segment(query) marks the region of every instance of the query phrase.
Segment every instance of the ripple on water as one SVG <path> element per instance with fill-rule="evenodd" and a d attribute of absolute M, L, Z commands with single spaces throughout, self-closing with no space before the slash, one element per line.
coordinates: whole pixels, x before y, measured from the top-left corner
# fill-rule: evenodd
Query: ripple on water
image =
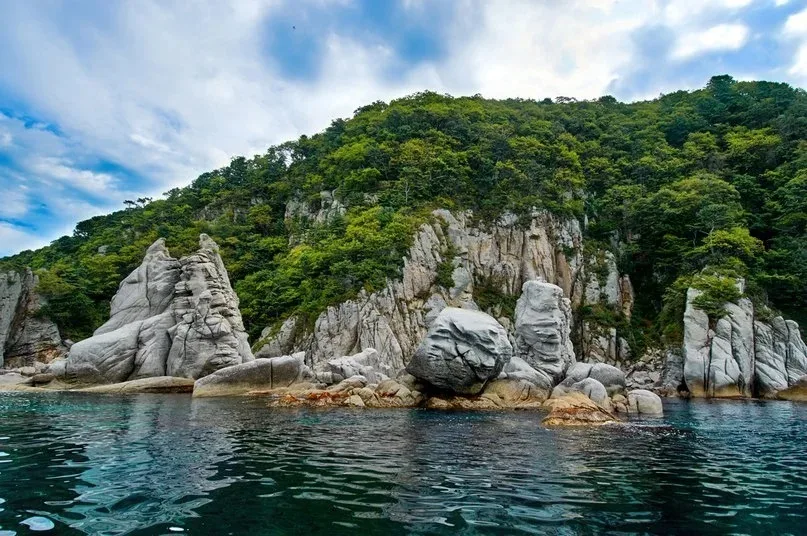
<path fill-rule="evenodd" d="M 624 533 L 693 532 L 707 525 L 715 532 L 760 532 L 799 533 L 807 513 L 807 460 L 801 447 L 807 442 L 807 406 L 668 402 L 666 418 L 631 422 L 628 426 L 581 430 L 547 430 L 540 425 L 541 414 L 526 412 L 481 413 L 402 410 L 357 412 L 267 409 L 262 403 L 237 400 L 195 400 L 181 396 L 96 397 L 74 394 L 0 397 L 0 435 L 8 463 L 0 465 L 0 490 L 13 489 L 0 515 L 0 527 L 7 528 L 33 512 L 58 525 L 59 533 L 120 534 L 140 529 L 147 535 L 175 532 L 225 533 L 239 526 L 239 532 L 332 534 L 335 529 L 387 534 L 507 532 L 562 533 L 615 531 Z"/>
<path fill-rule="evenodd" d="M 26 519 L 20 522 L 20 524 L 28 526 L 30 530 L 35 531 L 47 531 L 55 529 L 55 524 L 50 519 L 43 517 L 39 516 L 35 516 Z"/>

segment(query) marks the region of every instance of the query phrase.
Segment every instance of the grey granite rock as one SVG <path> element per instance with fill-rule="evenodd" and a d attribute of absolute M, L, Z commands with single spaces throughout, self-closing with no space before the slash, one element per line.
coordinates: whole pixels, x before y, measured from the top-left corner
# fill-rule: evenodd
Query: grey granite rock
<path fill-rule="evenodd" d="M 581 393 L 601 407 L 611 412 L 611 402 L 606 389 L 604 385 L 598 381 L 592 378 L 587 378 L 577 381 L 574 378 L 568 377 L 554 388 L 551 394 L 550 398 L 560 398 L 575 392 Z"/>
<path fill-rule="evenodd" d="M 159 315 L 167 310 L 174 296 L 174 289 L 180 278 L 180 263 L 170 255 L 163 239 L 159 239 L 148 248 L 142 263 L 120 283 L 118 290 L 111 302 L 110 319 L 95 331 L 95 336 L 113 331 L 127 324 Z"/>
<path fill-rule="evenodd" d="M 487 381 L 497 377 L 512 356 L 512 346 L 508 340 L 506 331 L 495 319 L 485 313 L 455 308 L 446 308 L 436 318 L 419 348 L 406 368 L 410 374 L 438 388 L 452 391 L 461 394 L 479 394 Z"/>
<path fill-rule="evenodd" d="M 514 350 L 515 354 L 540 373 L 544 374 L 553 384 L 562 380 L 569 365 L 575 363 L 575 354 L 570 338 L 570 328 L 572 319 L 570 301 L 564 297 L 563 290 L 556 285 L 536 280 L 524 282 L 521 296 L 518 300 L 515 312 L 515 339 Z"/>
<path fill-rule="evenodd" d="M 331 375 L 331 381 L 339 381 L 354 376 L 364 376 L 368 382 L 376 384 L 388 379 L 394 375 L 394 371 L 387 365 L 377 351 L 372 348 L 367 348 L 361 352 L 352 356 L 346 356 L 339 358 L 332 359 L 327 362 L 327 370 Z"/>
<path fill-rule="evenodd" d="M 627 410 L 629 413 L 645 415 L 653 415 L 658 416 L 663 415 L 663 405 L 660 397 L 651 391 L 638 389 L 640 390 L 635 390 L 629 391 L 627 395 Z"/>
<path fill-rule="evenodd" d="M 47 363 L 65 355 L 67 350 L 61 339 L 57 326 L 51 321 L 40 314 L 44 301 L 37 291 L 38 279 L 29 268 L 21 272 L 12 271 L 0 273 L 0 367 L 12 368 L 32 365 L 37 361 Z"/>
<path fill-rule="evenodd" d="M 291 356 L 283 356 L 271 358 L 260 358 L 244 363 L 220 369 L 195 381 L 194 396 L 199 397 L 219 396 L 243 394 L 254 390 L 268 390 L 286 387 L 309 380 L 312 376 L 310 369 L 304 364 L 304 354 L 298 354 Z"/>
<path fill-rule="evenodd" d="M 588 378 L 592 378 L 596 380 L 604 386 L 610 395 L 624 391 L 626 384 L 626 377 L 625 373 L 616 367 L 603 363 L 575 363 L 568 368 L 567 377 L 576 382 Z"/>
<path fill-rule="evenodd" d="M 218 253 L 218 246 L 204 233 L 200 238 L 200 249 L 195 253 L 178 261 L 171 257 L 161 238 L 147 250 L 143 263 L 124 280 L 112 301 L 110 320 L 95 332 L 94 336 L 72 345 L 67 360 L 51 368 L 51 373 L 66 381 L 82 383 L 115 383 L 152 377 L 178 377 L 196 379 L 222 368 L 247 362 L 253 359 L 239 310 L 237 297 L 232 289 L 226 270 Z"/>

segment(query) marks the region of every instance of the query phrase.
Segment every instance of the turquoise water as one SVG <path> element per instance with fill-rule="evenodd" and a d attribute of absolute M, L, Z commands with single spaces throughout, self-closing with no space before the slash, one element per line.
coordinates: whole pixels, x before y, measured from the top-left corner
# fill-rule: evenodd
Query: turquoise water
<path fill-rule="evenodd" d="M 0 534 L 386 534 L 593 534 L 602 533 L 797 534 L 807 532 L 807 406 L 781 402 L 665 402 L 666 417 L 637 421 L 628 426 L 577 430 L 547 430 L 540 425 L 541 414 L 530 412 L 442 412 L 419 410 L 271 410 L 258 401 L 193 399 L 180 395 L 101 396 L 72 393 L 38 394 L 0 393 Z"/>

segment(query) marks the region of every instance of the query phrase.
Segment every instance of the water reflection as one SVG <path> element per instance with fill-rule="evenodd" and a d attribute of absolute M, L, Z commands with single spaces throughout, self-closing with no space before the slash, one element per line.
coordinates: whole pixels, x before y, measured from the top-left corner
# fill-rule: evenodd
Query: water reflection
<path fill-rule="evenodd" d="M 629 426 L 576 430 L 547 430 L 540 425 L 541 414 L 526 412 L 434 412 L 418 410 L 270 410 L 257 400 L 193 400 L 185 396 L 102 397 L 71 394 L 35 395 L 0 395 L 0 452 L 0 499 L 0 529 L 28 533 L 20 522 L 35 515 L 55 521 L 59 534 L 159 534 L 174 531 L 209 534 L 332 534 L 360 532 L 368 534 L 585 533 L 613 531 L 623 533 L 798 533 L 807 515 L 807 458 L 802 454 L 807 435 L 807 407 L 786 403 L 669 402 L 666 418 L 638 421 Z"/>

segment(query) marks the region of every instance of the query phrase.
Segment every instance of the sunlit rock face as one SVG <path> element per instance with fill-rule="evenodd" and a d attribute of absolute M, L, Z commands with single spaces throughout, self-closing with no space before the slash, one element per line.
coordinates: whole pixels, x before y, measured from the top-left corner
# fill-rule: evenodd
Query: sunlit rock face
<path fill-rule="evenodd" d="M 121 284 L 112 302 L 110 320 L 98 329 L 93 336 L 73 345 L 66 361 L 52 368 L 56 375 L 65 380 L 82 383 L 114 383 L 143 378 L 165 376 L 198 378 L 225 367 L 244 363 L 253 359 L 238 307 L 238 299 L 232 288 L 216 244 L 204 233 L 200 238 L 200 248 L 196 253 L 178 260 L 171 257 L 161 238 L 149 248 L 143 261 Z"/>

